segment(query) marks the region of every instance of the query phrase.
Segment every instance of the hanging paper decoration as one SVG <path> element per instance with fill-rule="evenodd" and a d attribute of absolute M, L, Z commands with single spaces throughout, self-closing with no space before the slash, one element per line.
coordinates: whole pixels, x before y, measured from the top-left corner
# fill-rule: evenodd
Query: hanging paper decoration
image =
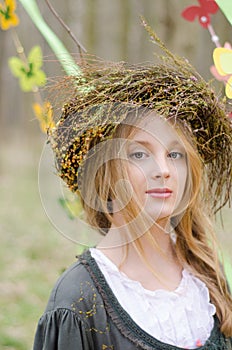
<path fill-rule="evenodd" d="M 34 46 L 31 50 L 26 60 L 21 59 L 17 57 L 11 57 L 8 62 L 10 68 L 13 75 L 19 79 L 19 83 L 21 88 L 24 92 L 33 91 L 40 86 L 44 86 L 46 82 L 46 76 L 44 72 L 40 69 L 43 63 L 42 56 L 42 52 L 40 46 Z"/>
<path fill-rule="evenodd" d="M 61 206 L 66 212 L 66 213 L 71 220 L 73 220 L 78 217 L 80 217 L 80 216 L 83 211 L 83 210 L 80 199 L 78 196 L 73 197 L 75 198 L 70 198 L 69 200 L 69 197 L 63 198 L 65 197 L 60 197 L 58 201 Z"/>
<path fill-rule="evenodd" d="M 18 25 L 19 23 L 19 19 L 15 12 L 16 8 L 17 5 L 15 0 L 5 0 L 3 4 L 0 3 L 0 26 L 2 30 L 7 30 L 11 27 L 14 27 Z"/>
<path fill-rule="evenodd" d="M 220 80 L 224 80 L 226 83 L 225 93 L 228 98 L 232 99 L 232 49 L 230 45 L 229 44 L 230 48 L 227 47 L 215 48 L 213 54 L 213 58 L 215 66 L 217 72 L 221 78 Z"/>
<path fill-rule="evenodd" d="M 53 51 L 57 57 L 59 61 L 68 75 L 74 75 L 76 76 L 81 75 L 81 71 L 66 48 L 56 35 L 47 24 L 44 20 L 42 16 L 35 0 L 19 0 L 29 15 L 31 19 L 35 25 L 39 30 L 46 40 L 50 47 Z"/>
<path fill-rule="evenodd" d="M 231 25 L 232 25 L 232 4 L 231 0 L 215 0 L 218 5 Z"/>
<path fill-rule="evenodd" d="M 40 127 L 42 131 L 42 132 L 47 133 L 48 129 L 52 129 L 55 125 L 55 123 L 53 119 L 53 110 L 51 105 L 50 102 L 46 101 L 45 102 L 41 104 L 39 103 L 34 103 L 33 106 L 33 110 L 36 117 L 40 123 Z"/>
<path fill-rule="evenodd" d="M 230 77 L 230 75 L 221 75 L 217 69 L 216 69 L 215 65 L 212 65 L 210 68 L 211 74 L 219 81 L 227 82 Z M 232 49 L 232 47 L 227 41 L 224 45 L 224 48 L 231 49 Z"/>
<path fill-rule="evenodd" d="M 210 69 L 211 72 L 217 80 L 224 82 L 226 86 L 225 91 L 227 97 L 232 99 L 232 49 L 230 44 L 226 43 L 224 47 L 221 47 L 218 36 L 216 34 L 211 24 L 211 20 L 210 15 L 215 14 L 218 10 L 220 6 L 228 19 L 232 24 L 232 11 L 231 0 L 227 1 L 227 0 L 220 1 L 222 0 L 213 1 L 215 0 L 198 0 L 200 6 L 191 6 L 186 8 L 182 13 L 182 17 L 189 21 L 194 21 L 198 17 L 199 22 L 202 27 L 208 29 L 210 33 L 212 41 L 215 43 L 216 47 L 213 54 L 214 64 Z"/>
<path fill-rule="evenodd" d="M 198 0 L 198 1 L 200 5 L 198 6 L 191 6 L 186 8 L 182 13 L 182 17 L 191 22 L 198 18 L 199 22 L 202 27 L 207 28 L 210 23 L 210 16 L 211 14 L 215 14 L 218 10 L 218 6 L 214 0 Z"/>

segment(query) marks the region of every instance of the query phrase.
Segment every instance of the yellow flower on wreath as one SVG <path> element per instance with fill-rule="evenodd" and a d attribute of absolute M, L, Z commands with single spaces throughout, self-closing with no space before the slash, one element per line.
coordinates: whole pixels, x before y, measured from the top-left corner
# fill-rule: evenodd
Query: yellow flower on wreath
<path fill-rule="evenodd" d="M 3 5 L 1 2 L 0 5 L 0 26 L 3 30 L 7 30 L 11 27 L 14 27 L 18 25 L 19 23 L 19 19 L 17 15 L 15 14 L 15 10 L 17 5 L 15 0 L 4 0 Z"/>
<path fill-rule="evenodd" d="M 50 102 L 47 101 L 42 104 L 42 105 L 38 103 L 34 103 L 33 106 L 33 110 L 36 117 L 39 120 L 40 124 L 40 129 L 41 127 L 42 132 L 47 133 L 48 129 L 55 127 L 55 124 L 53 118 L 53 110 L 51 105 Z"/>

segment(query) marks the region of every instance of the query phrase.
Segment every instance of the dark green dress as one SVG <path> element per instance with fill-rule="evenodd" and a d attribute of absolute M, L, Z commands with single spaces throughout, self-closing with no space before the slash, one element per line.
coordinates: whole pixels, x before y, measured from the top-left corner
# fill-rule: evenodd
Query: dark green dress
<path fill-rule="evenodd" d="M 90 252 L 86 251 L 58 280 L 52 292 L 45 312 L 39 322 L 34 343 L 34 350 L 106 350 L 110 349 L 117 350 L 150 349 L 163 350 L 176 350 L 181 348 L 166 344 L 159 341 L 144 331 L 137 325 L 120 305 L 106 281 L 97 264 L 91 256 Z M 215 324 L 210 336 L 206 344 L 198 349 L 222 350 L 231 349 L 231 339 L 226 339 L 220 332 L 217 318 L 215 318 Z"/>

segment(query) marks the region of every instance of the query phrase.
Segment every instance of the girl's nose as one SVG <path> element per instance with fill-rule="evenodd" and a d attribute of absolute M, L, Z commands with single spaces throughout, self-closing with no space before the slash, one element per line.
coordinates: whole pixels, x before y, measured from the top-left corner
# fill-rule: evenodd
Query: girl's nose
<path fill-rule="evenodd" d="M 170 177 L 170 170 L 168 166 L 167 161 L 166 159 L 156 159 L 158 160 L 154 160 L 154 167 L 152 173 L 152 177 L 155 178 L 161 178 L 166 179 Z"/>

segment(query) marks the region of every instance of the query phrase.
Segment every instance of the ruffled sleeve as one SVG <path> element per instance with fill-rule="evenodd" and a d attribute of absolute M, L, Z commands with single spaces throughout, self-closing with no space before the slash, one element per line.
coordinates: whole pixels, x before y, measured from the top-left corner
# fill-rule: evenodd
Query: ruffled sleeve
<path fill-rule="evenodd" d="M 53 311 L 46 312 L 41 318 L 38 325 L 35 337 L 33 350 L 71 350 L 75 349 L 82 350 L 87 350 L 92 348 L 91 339 L 89 335 L 86 331 L 82 321 L 78 317 L 75 313 L 70 310 L 61 308 Z"/>

